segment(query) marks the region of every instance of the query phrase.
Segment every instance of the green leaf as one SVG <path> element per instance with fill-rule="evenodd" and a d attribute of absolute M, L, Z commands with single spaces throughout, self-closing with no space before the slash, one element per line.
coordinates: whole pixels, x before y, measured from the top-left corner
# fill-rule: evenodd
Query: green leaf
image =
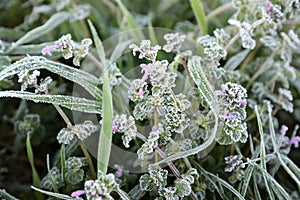
<path fill-rule="evenodd" d="M 93 37 L 94 42 L 96 47 L 97 52 L 101 62 L 105 69 L 106 66 L 107 68 L 106 57 L 103 45 L 95 28 L 90 20 L 88 20 L 88 23 L 90 27 Z"/>
<path fill-rule="evenodd" d="M 115 191 L 118 193 L 122 200 L 130 200 L 130 198 L 128 194 L 122 190 L 118 188 L 119 189 Z"/>
<path fill-rule="evenodd" d="M 242 63 L 249 53 L 250 51 L 250 49 L 246 49 L 236 54 L 229 59 L 226 63 L 223 68 L 227 70 L 234 70 Z"/>
<path fill-rule="evenodd" d="M 201 32 L 201 35 L 206 35 L 208 30 L 205 14 L 201 0 L 190 0 L 190 3 L 192 8 L 197 21 L 199 27 Z"/>
<path fill-rule="evenodd" d="M 188 61 L 188 68 L 191 76 L 193 80 L 198 87 L 200 93 L 206 101 L 208 104 L 214 116 L 215 121 L 214 126 L 209 137 L 204 143 L 199 146 L 189 150 L 176 153 L 158 162 L 159 164 L 162 163 L 168 162 L 182 158 L 199 153 L 207 154 L 215 143 L 215 139 L 217 131 L 218 131 L 219 117 L 219 110 L 217 101 L 216 96 L 215 96 L 211 85 L 206 77 L 204 72 L 203 72 L 199 57 L 191 57 L 193 58 Z"/>
<path fill-rule="evenodd" d="M 31 188 L 39 192 L 47 195 L 50 196 L 65 200 L 73 200 L 75 199 L 67 195 L 56 193 L 51 192 L 43 190 L 40 189 L 33 186 L 31 186 Z"/>
<path fill-rule="evenodd" d="M 54 29 L 58 26 L 66 21 L 69 17 L 69 13 L 65 12 L 58 12 L 51 16 L 51 18 L 45 23 L 43 25 L 36 28 L 28 32 L 21 38 L 17 41 L 13 47 L 14 48 L 22 44 L 31 42 L 47 33 L 48 33 Z"/>
<path fill-rule="evenodd" d="M 98 88 L 98 79 L 94 76 L 88 73 L 78 69 L 59 63 L 54 62 L 50 60 L 40 56 L 29 56 L 22 59 L 7 67 L 0 72 L 0 81 L 6 78 L 17 74 L 24 70 L 31 70 L 46 69 L 52 72 L 57 74 L 62 77 L 67 79 L 80 85 L 90 93 L 93 97 L 99 101 L 103 100 L 102 99 L 102 92 L 100 88 Z"/>
<path fill-rule="evenodd" d="M 104 175 L 105 174 L 107 173 L 107 169 L 110 156 L 112 137 L 112 129 L 113 109 L 111 91 L 110 85 L 109 82 L 108 72 L 104 70 L 103 79 L 104 79 L 103 86 L 103 98 L 102 109 L 103 107 L 102 116 L 102 125 L 99 139 L 98 150 L 98 163 L 97 167 L 98 171 L 98 178 L 101 174 L 101 171 Z"/>
<path fill-rule="evenodd" d="M 65 153 L 65 144 L 62 144 L 61 147 L 60 157 L 61 163 L 61 178 L 62 182 L 65 182 L 66 166 L 65 159 L 66 158 Z"/>
<path fill-rule="evenodd" d="M 123 15 L 131 30 L 130 33 L 133 33 L 133 38 L 134 38 L 138 41 L 142 40 L 144 38 L 143 33 L 139 30 L 137 25 L 135 21 L 133 16 L 132 15 L 124 5 L 121 0 L 115 0 L 120 8 Z"/>
<path fill-rule="evenodd" d="M 11 97 L 24 99 L 33 101 L 37 103 L 47 103 L 59 105 L 69 109 L 83 112 L 90 113 L 101 114 L 101 107 L 102 109 L 101 103 L 100 103 L 96 101 L 83 98 L 69 96 L 59 95 L 46 95 L 36 94 L 28 92 L 16 91 L 0 91 L 0 98 L 3 97 Z"/>
<path fill-rule="evenodd" d="M 33 181 L 33 185 L 37 187 L 41 187 L 40 180 L 39 176 L 36 170 L 34 163 L 34 158 L 31 144 L 30 139 L 30 134 L 27 134 L 26 145 L 27 154 L 29 162 L 31 166 L 32 172 Z M 42 195 L 38 193 L 35 193 L 36 197 L 38 200 L 42 200 L 44 199 Z"/>
<path fill-rule="evenodd" d="M 53 177 L 51 172 L 50 163 L 50 158 L 48 153 L 47 155 L 47 160 L 46 164 L 47 162 L 47 167 L 48 173 L 50 177 L 52 187 L 55 192 L 58 193 L 58 190 Z"/>
<path fill-rule="evenodd" d="M 260 163 L 261 167 L 263 170 L 267 171 L 266 162 L 266 157 L 264 137 L 263 129 L 261 120 L 260 115 L 258 111 L 257 105 L 255 105 L 255 112 L 257 117 L 257 121 L 260 135 L 260 140 L 261 138 L 260 145 Z M 263 173 L 263 177 L 265 184 L 267 190 L 269 195 L 272 200 L 275 199 L 274 193 L 270 190 L 269 182 L 266 176 L 265 177 L 265 173 Z"/>

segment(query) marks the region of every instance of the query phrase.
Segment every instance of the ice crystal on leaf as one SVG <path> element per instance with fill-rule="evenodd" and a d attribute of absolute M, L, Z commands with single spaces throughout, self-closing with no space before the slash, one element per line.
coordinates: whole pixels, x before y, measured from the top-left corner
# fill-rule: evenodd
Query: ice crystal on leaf
<path fill-rule="evenodd" d="M 116 132 L 119 133 L 123 134 L 122 137 L 123 143 L 126 148 L 129 148 L 129 143 L 131 140 L 136 138 L 137 131 L 137 127 L 136 127 L 134 118 L 131 116 L 128 117 L 124 114 L 120 114 L 122 115 L 116 115 L 113 120 L 113 128 L 114 128 L 113 132 L 116 133 Z"/>
<path fill-rule="evenodd" d="M 151 41 L 149 40 L 142 40 L 139 48 L 137 45 L 133 44 L 132 44 L 128 47 L 133 50 L 133 55 L 135 56 L 137 51 L 138 53 L 139 51 L 139 59 L 141 59 L 146 58 L 146 59 L 151 61 L 155 61 L 157 54 L 158 51 L 161 50 L 161 46 L 157 45 L 156 45 L 153 47 L 151 47 Z"/>
<path fill-rule="evenodd" d="M 72 128 L 65 128 L 61 129 L 57 136 L 57 139 L 59 143 L 69 144 L 76 134 L 76 137 L 78 137 L 78 139 L 83 140 L 90 136 L 93 133 L 99 128 L 98 126 L 93 124 L 91 121 L 88 120 L 81 124 L 77 124 Z"/>

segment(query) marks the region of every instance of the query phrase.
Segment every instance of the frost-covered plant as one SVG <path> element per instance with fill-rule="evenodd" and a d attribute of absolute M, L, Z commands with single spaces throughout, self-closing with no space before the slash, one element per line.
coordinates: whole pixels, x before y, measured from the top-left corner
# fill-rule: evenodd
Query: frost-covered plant
<path fill-rule="evenodd" d="M 32 188 L 47 195 L 62 199 L 153 199 L 157 200 L 202 199 L 299 199 L 299 167 L 294 149 L 299 148 L 300 137 L 298 133 L 300 84 L 299 77 L 299 16 L 300 0 L 270 1 L 242 0 L 222 1 L 195 0 L 183 1 L 180 5 L 167 1 L 125 1 L 134 14 L 128 10 L 121 0 L 87 3 L 52 0 L 20 4 L 21 0 L 0 3 L 0 8 L 7 11 L 13 8 L 32 9 L 31 14 L 20 20 L 13 21 L 0 28 L 0 97 L 24 98 L 17 111 L 12 115 L 16 107 L 14 101 L 0 105 L 1 119 L 1 124 L 12 123 L 17 137 L 12 141 L 12 132 L 5 126 L 0 134 L 4 148 L 0 150 L 0 173 L 2 182 L 2 165 L 13 174 L 13 169 L 7 168 L 2 160 L 2 155 L 9 155 L 9 160 L 15 168 L 16 159 L 23 151 L 22 139 L 26 138 L 26 150 L 33 177 Z M 109 158 L 115 158 L 111 151 L 112 141 L 117 146 L 123 146 L 136 156 L 117 164 L 114 169 L 109 166 Z M 39 179 L 40 167 L 36 168 L 38 158 L 44 160 L 44 151 L 35 151 L 40 144 L 51 150 L 50 155 L 55 154 L 52 160 L 47 156 L 47 175 Z M 72 119 L 65 109 L 96 115 L 100 122 L 93 122 L 87 117 Z M 90 99 L 71 95 L 71 82 L 77 84 L 89 94 Z M 97 168 L 87 149 L 97 146 Z M 173 27 L 177 32 L 161 35 L 166 29 L 156 31 L 155 26 Z M 49 104 L 52 108 L 45 110 L 40 105 L 26 104 L 25 100 Z M 126 165 L 132 165 L 134 169 L 144 171 L 139 174 L 128 173 Z M 53 106 L 66 125 L 62 125 L 53 113 Z M 109 39 L 110 34 L 125 30 L 129 31 Z M 0 190 L 0 198 L 11 197 L 4 191 Z M 108 38 L 103 44 L 97 34 L 96 28 L 100 31 L 101 38 Z M 90 15 L 97 27 L 88 20 L 88 28 L 85 19 Z M 133 76 L 128 75 L 133 66 L 138 66 Z M 53 142 L 61 144 L 59 151 L 54 148 Z M 103 74 L 91 72 L 98 67 Z M 81 148 L 84 158 L 80 157 L 77 147 Z M 13 28 L 8 28 L 21 21 L 25 22 Z M 74 66 L 81 66 L 81 70 L 70 65 L 70 57 Z M 154 5 L 149 14 L 146 6 Z M 89 51 L 94 43 L 97 51 Z M 18 185 L 6 180 L 9 186 Z M 41 200 L 41 196 L 36 192 L 36 199 Z M 149 25 L 145 31 L 138 28 Z M 195 18 L 196 26 L 189 20 Z M 55 131 L 57 140 L 52 140 Z M 124 54 L 130 49 L 132 54 Z"/>

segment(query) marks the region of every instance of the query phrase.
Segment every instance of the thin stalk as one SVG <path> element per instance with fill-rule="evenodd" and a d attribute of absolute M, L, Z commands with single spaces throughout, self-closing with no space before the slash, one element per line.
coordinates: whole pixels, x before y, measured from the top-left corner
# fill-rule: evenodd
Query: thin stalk
<path fill-rule="evenodd" d="M 225 47 L 226 52 L 230 46 L 236 41 L 239 39 L 240 35 L 238 32 L 228 43 Z"/>
<path fill-rule="evenodd" d="M 88 152 L 84 143 L 75 135 L 75 137 L 82 150 L 83 153 L 87 160 L 88 165 L 91 171 L 92 177 L 95 178 L 96 178 L 96 176 L 95 169 L 94 169 L 92 160 Z M 73 126 L 71 122 L 64 112 L 58 105 L 54 104 L 53 105 L 61 116 L 67 125 L 67 126 L 69 129 L 73 129 Z"/>
<path fill-rule="evenodd" d="M 231 8 L 233 8 L 233 3 L 231 2 L 224 4 L 221 6 L 217 8 L 211 12 L 206 16 L 206 21 L 210 20 L 217 15 L 221 14 L 221 13 L 226 11 Z"/>

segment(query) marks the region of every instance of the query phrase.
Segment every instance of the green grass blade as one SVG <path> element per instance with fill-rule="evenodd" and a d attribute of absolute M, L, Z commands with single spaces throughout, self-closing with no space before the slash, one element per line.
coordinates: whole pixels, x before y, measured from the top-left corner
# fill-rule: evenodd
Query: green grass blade
<path fill-rule="evenodd" d="M 62 182 L 65 182 L 66 166 L 65 161 L 65 144 L 62 144 L 61 147 L 61 152 L 60 156 L 61 164 L 61 176 Z"/>
<path fill-rule="evenodd" d="M 57 193 L 58 193 L 58 189 L 56 185 L 53 177 L 51 171 L 50 163 L 50 159 L 49 154 L 47 154 L 47 158 L 46 161 L 48 173 L 50 177 L 51 181 L 51 183 L 53 190 Z"/>
<path fill-rule="evenodd" d="M 16 42 L 14 46 L 15 47 L 25 43 L 28 43 L 35 40 L 36 39 L 51 31 L 61 24 L 65 22 L 69 17 L 69 13 L 65 12 L 59 12 L 57 13 L 56 13 L 45 23 L 43 25 L 36 28 L 28 32 L 21 38 L 17 41 Z"/>
<path fill-rule="evenodd" d="M 107 173 L 107 169 L 110 156 L 111 147 L 112 135 L 112 128 L 113 108 L 112 101 L 111 90 L 109 82 L 108 72 L 104 71 L 103 77 L 104 81 L 103 86 L 103 98 L 102 109 L 103 107 L 102 116 L 102 125 L 99 139 L 98 150 L 98 161 L 97 166 L 98 172 L 98 176 L 102 173 L 106 174 Z"/>
<path fill-rule="evenodd" d="M 133 34 L 133 38 L 137 40 L 137 41 L 141 41 L 144 37 L 142 32 L 138 29 L 137 23 L 135 21 L 133 16 L 132 15 L 124 5 L 121 1 L 122 0 L 114 0 L 116 1 L 118 5 L 121 10 L 122 14 L 123 14 L 125 19 L 129 26 L 132 30 L 131 30 Z"/>
<path fill-rule="evenodd" d="M 101 101 L 102 97 L 102 91 L 98 87 L 98 82 L 99 82 L 98 78 L 86 72 L 60 63 L 54 62 L 50 60 L 40 56 L 28 56 L 18 61 L 7 67 L 0 72 L 0 81 L 6 78 L 17 74 L 24 70 L 32 70 L 45 69 L 60 76 L 80 85 L 90 93 L 93 97 L 99 101 Z"/>
<path fill-rule="evenodd" d="M 31 188 L 39 192 L 47 195 L 50 196 L 65 200 L 73 200 L 75 199 L 67 195 L 56 193 L 51 192 L 43 190 L 40 189 L 33 186 L 31 186 Z"/>
<path fill-rule="evenodd" d="M 28 159 L 31 166 L 32 172 L 33 181 L 33 185 L 36 187 L 41 187 L 40 180 L 39 176 L 36 170 L 34 163 L 34 157 L 30 140 L 30 134 L 27 134 L 26 143 L 26 147 Z M 42 195 L 39 193 L 35 193 L 35 195 L 38 200 L 42 200 L 44 199 Z"/>
<path fill-rule="evenodd" d="M 207 35 L 208 29 L 205 14 L 201 0 L 190 0 L 190 4 L 193 10 L 194 14 L 196 18 L 197 23 L 200 29 L 201 35 Z"/>
<path fill-rule="evenodd" d="M 83 98 L 75 97 L 71 96 L 57 95 L 48 95 L 38 94 L 22 91 L 0 91 L 0 98 L 3 97 L 8 97 L 19 98 L 33 101 L 39 103 L 47 103 L 59 105 L 68 109 L 78 111 L 89 113 L 101 114 L 102 106 L 100 102 Z"/>
<path fill-rule="evenodd" d="M 266 162 L 266 157 L 264 137 L 263 129 L 261 119 L 258 111 L 257 104 L 255 107 L 255 112 L 257 117 L 257 121 L 260 135 L 260 140 L 261 138 L 260 145 L 260 164 L 262 169 L 266 171 L 267 171 Z M 270 195 L 271 200 L 275 199 L 274 193 L 271 190 L 269 184 L 269 182 L 266 176 L 265 177 L 265 173 L 263 173 L 263 177 L 265 184 L 267 190 L 269 195 Z"/>
<path fill-rule="evenodd" d="M 104 68 L 107 67 L 106 61 L 106 57 L 103 45 L 96 30 L 94 26 L 90 20 L 88 20 L 88 23 L 92 33 L 94 42 L 96 47 L 97 52 L 101 62 Z"/>

